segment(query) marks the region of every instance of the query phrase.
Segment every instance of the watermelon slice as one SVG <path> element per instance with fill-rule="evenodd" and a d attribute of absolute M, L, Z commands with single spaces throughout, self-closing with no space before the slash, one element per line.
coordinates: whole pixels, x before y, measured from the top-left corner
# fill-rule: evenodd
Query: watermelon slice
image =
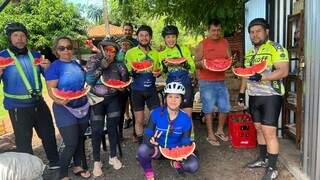
<path fill-rule="evenodd" d="M 77 99 L 81 97 L 86 95 L 90 90 L 90 86 L 86 86 L 83 90 L 75 91 L 68 91 L 60 90 L 56 88 L 53 88 L 52 91 L 53 95 L 58 98 L 61 99 L 65 99 L 72 100 Z"/>
<path fill-rule="evenodd" d="M 160 145 L 160 151 L 163 156 L 167 158 L 173 160 L 180 161 L 184 159 L 185 159 L 192 154 L 195 149 L 196 146 L 194 142 L 191 145 L 179 147 L 171 148 L 162 148 Z"/>
<path fill-rule="evenodd" d="M 0 57 L 0 68 L 5 68 L 5 67 L 10 65 L 14 63 L 14 59 L 10 57 L 4 58 L 6 57 Z"/>
<path fill-rule="evenodd" d="M 102 76 L 101 77 L 100 79 L 103 84 L 108 87 L 113 88 L 124 88 L 128 86 L 132 81 L 131 77 L 129 80 L 130 81 L 125 82 L 120 80 L 114 79 L 112 79 L 104 80 Z"/>
<path fill-rule="evenodd" d="M 133 62 L 131 63 L 131 67 L 136 71 L 141 72 L 139 71 L 144 71 L 149 69 L 152 68 L 153 65 L 151 60 L 143 60 L 145 61 L 137 62 Z"/>
<path fill-rule="evenodd" d="M 232 62 L 231 58 L 220 58 L 216 59 L 204 59 L 204 65 L 206 68 L 207 69 L 211 71 L 222 72 L 220 71 L 225 71 L 231 66 Z"/>
<path fill-rule="evenodd" d="M 181 57 L 183 58 L 166 58 L 165 61 L 171 64 L 178 65 L 186 61 L 188 59 Z"/>
<path fill-rule="evenodd" d="M 240 67 L 236 68 L 233 68 L 232 70 L 235 75 L 242 77 L 248 77 L 254 75 L 256 73 L 262 73 L 267 67 L 267 62 L 268 61 L 264 60 L 263 61 L 257 64 L 255 64 L 249 67 L 245 68 Z"/>

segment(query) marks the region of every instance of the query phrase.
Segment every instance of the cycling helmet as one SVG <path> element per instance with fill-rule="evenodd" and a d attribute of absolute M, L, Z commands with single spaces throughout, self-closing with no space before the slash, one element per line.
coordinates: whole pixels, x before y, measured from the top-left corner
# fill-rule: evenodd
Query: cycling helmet
<path fill-rule="evenodd" d="M 99 43 L 100 44 L 98 45 L 103 47 L 108 45 L 113 46 L 118 52 L 120 49 L 120 47 L 118 43 L 118 39 L 117 38 L 113 36 L 108 36 L 110 37 L 106 37 Z"/>
<path fill-rule="evenodd" d="M 168 83 L 164 89 L 164 93 L 167 94 L 172 93 L 184 95 L 185 93 L 185 88 L 181 83 L 177 82 L 170 82 L 172 83 Z"/>
<path fill-rule="evenodd" d="M 9 38 L 13 32 L 20 31 L 24 33 L 25 33 L 26 36 L 28 36 L 28 32 L 26 28 L 23 24 L 17 22 L 14 22 L 10 23 L 6 24 L 6 25 L 4 29 L 5 33 L 7 36 Z"/>
<path fill-rule="evenodd" d="M 265 29 L 269 29 L 269 25 L 267 21 L 263 18 L 257 18 L 253 19 L 249 24 L 248 27 L 248 31 L 250 34 L 250 29 L 252 26 L 259 25 L 263 26 Z"/>
<path fill-rule="evenodd" d="M 165 26 L 162 31 L 162 34 L 163 38 L 167 35 L 174 35 L 178 36 L 179 32 L 177 27 L 172 25 L 167 25 L 169 26 Z"/>
<path fill-rule="evenodd" d="M 140 34 L 138 33 L 142 31 L 147 31 L 151 37 L 153 34 L 153 32 L 151 27 L 146 25 L 141 25 L 138 29 L 136 33 L 136 35 Z"/>

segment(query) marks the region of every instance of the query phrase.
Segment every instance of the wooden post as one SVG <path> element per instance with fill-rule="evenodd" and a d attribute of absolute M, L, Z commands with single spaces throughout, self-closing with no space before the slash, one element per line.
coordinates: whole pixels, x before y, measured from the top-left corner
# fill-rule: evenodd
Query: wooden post
<path fill-rule="evenodd" d="M 106 33 L 106 37 L 109 36 L 110 36 L 109 19 L 108 21 L 108 0 L 103 0 L 104 14 L 104 20 Z"/>

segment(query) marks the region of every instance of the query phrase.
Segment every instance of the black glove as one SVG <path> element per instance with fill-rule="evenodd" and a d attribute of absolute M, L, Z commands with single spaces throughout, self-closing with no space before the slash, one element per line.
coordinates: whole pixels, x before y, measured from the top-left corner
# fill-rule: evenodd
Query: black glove
<path fill-rule="evenodd" d="M 258 73 L 253 74 L 255 75 L 249 77 L 249 80 L 253 81 L 260 82 L 262 78 L 262 75 Z"/>
<path fill-rule="evenodd" d="M 239 93 L 238 98 L 238 103 L 243 104 L 245 103 L 245 93 Z"/>

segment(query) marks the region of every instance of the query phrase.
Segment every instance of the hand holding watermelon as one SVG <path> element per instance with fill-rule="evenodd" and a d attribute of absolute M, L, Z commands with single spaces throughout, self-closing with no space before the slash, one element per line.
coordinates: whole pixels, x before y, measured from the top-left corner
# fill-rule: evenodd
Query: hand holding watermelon
<path fill-rule="evenodd" d="M 47 60 L 43 54 L 40 59 L 39 58 L 38 63 L 36 59 L 35 61 L 35 64 L 38 65 L 40 65 L 43 69 L 47 69 L 50 65 L 51 63 L 48 59 Z"/>

